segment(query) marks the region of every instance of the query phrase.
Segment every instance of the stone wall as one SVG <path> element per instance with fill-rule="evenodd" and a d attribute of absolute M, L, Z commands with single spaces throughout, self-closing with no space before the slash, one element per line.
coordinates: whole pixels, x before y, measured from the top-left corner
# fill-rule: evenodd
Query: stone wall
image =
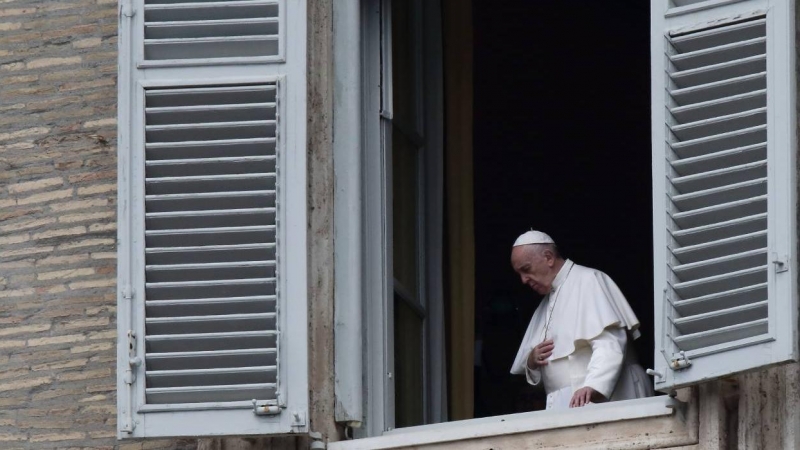
<path fill-rule="evenodd" d="M 117 7 L 115 0 L 1 0 L 0 5 L 0 449 L 80 448 L 85 449 L 150 449 L 195 448 L 193 442 L 169 441 L 117 444 L 116 437 L 115 352 L 116 127 Z"/>

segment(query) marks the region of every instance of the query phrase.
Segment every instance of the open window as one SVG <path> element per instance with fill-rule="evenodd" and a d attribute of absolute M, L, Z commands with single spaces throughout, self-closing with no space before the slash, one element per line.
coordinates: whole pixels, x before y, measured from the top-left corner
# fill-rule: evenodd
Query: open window
<path fill-rule="evenodd" d="M 304 2 L 285 2 L 280 0 L 193 2 L 186 1 L 134 0 L 121 2 L 119 107 L 118 420 L 120 438 L 282 434 L 307 430 L 308 397 L 305 228 L 288 225 L 306 223 L 305 166 L 306 18 Z"/>
<path fill-rule="evenodd" d="M 424 38 L 416 61 L 396 39 L 417 43 L 405 28 L 397 31 L 397 15 L 414 2 L 372 1 L 364 10 L 364 66 L 365 87 L 364 182 L 366 275 L 365 306 L 366 436 L 403 434 L 405 405 L 413 404 L 417 423 L 535 410 L 535 395 L 505 377 L 535 303 L 530 293 L 523 304 L 508 262 L 508 248 L 515 237 L 531 226 L 549 231 L 574 261 L 603 270 L 619 283 L 641 321 L 646 336 L 636 345 L 643 366 L 655 368 L 655 388 L 661 391 L 796 359 L 795 227 L 794 24 L 790 1 L 652 1 L 648 7 L 601 3 L 574 12 L 560 6 L 508 1 L 489 10 L 472 4 L 469 33 L 448 33 L 451 22 L 463 12 L 463 4 L 427 2 L 415 30 L 422 36 L 443 36 L 442 41 Z M 445 368 L 433 382 L 445 385 L 433 400 L 447 402 L 446 415 L 427 416 L 420 412 L 435 392 L 426 387 L 432 354 L 427 308 L 412 310 L 415 326 L 397 322 L 408 302 L 397 298 L 400 269 L 416 274 L 427 302 L 441 292 L 442 322 L 429 322 L 444 329 Z M 422 112 L 435 115 L 420 135 L 408 134 L 396 102 L 429 105 Z M 416 380 L 408 397 L 396 367 L 412 367 Z M 441 156 L 430 161 L 420 156 L 430 148 L 429 135 L 441 144 Z M 512 391 L 525 402 L 488 402 Z M 441 217 L 422 205 L 440 195 Z M 397 349 L 399 340 L 417 359 L 411 365 Z M 432 268 L 439 271 L 442 286 L 430 286 Z M 496 359 L 489 376 L 481 353 Z M 445 81 L 441 91 L 425 74 Z M 470 77 L 452 77 L 456 71 L 470 72 Z"/>

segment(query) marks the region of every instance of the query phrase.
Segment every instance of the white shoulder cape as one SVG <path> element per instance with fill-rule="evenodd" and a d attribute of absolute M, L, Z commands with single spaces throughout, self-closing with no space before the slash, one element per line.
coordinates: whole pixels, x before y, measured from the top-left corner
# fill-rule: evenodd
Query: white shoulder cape
<path fill-rule="evenodd" d="M 627 328 L 634 340 L 639 337 L 639 321 L 620 290 L 610 277 L 601 271 L 578 265 L 567 259 L 561 271 L 568 270 L 568 275 L 559 288 L 556 297 L 556 310 L 548 334 L 554 338 L 554 349 L 550 360 L 566 357 L 574 352 L 577 345 L 582 341 L 589 341 L 601 334 L 603 330 L 609 327 Z M 535 311 L 525 334 L 511 370 L 512 374 L 524 374 L 529 353 L 543 338 L 545 324 L 546 302 L 542 301 Z"/>

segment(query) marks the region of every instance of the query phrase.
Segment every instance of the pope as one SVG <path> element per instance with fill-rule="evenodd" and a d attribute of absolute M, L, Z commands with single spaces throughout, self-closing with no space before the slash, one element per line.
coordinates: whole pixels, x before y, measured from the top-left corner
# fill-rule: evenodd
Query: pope
<path fill-rule="evenodd" d="M 561 256 L 552 238 L 543 232 L 530 231 L 520 235 L 512 247 L 511 264 L 523 283 L 544 297 L 534 313 L 526 332 L 511 370 L 512 374 L 524 374 L 531 385 L 543 385 L 547 395 L 546 408 L 551 409 L 581 407 L 591 403 L 639 398 L 653 395 L 652 385 L 642 367 L 638 364 L 633 347 L 629 343 L 629 336 L 633 341 L 639 337 L 639 322 L 622 293 L 610 277 L 601 271 L 578 265 Z"/>

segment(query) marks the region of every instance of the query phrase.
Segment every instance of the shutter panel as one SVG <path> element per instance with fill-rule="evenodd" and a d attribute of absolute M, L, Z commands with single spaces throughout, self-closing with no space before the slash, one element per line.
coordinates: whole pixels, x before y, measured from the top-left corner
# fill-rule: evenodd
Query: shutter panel
<path fill-rule="evenodd" d="M 230 58 L 257 58 L 277 60 L 281 58 L 281 2 L 277 0 L 225 0 L 209 1 L 187 0 L 144 0 L 144 60 L 148 62 L 159 61 L 184 62 L 191 60 Z"/>
<path fill-rule="evenodd" d="M 145 93 L 145 195 L 145 281 L 146 402 L 150 404 L 258 400 L 276 403 L 277 346 L 276 273 L 276 84 L 206 88 L 148 89 Z"/>
<path fill-rule="evenodd" d="M 121 2 L 119 108 L 119 183 L 118 418 L 120 438 L 283 434 L 307 431 L 308 390 L 305 226 L 285 227 L 287 223 L 306 224 L 305 126 L 306 122 L 306 10 L 304 1 L 262 0 L 231 1 L 137 0 Z M 283 38 L 292 61 L 283 59 Z"/>
<path fill-rule="evenodd" d="M 794 253 L 793 194 L 790 190 L 795 149 L 794 130 L 789 124 L 794 113 L 794 94 L 788 81 L 793 67 L 793 21 L 781 20 L 788 11 L 790 1 L 692 2 L 665 2 L 653 0 L 653 124 L 656 311 L 656 389 L 667 389 L 797 358 L 792 334 L 796 321 L 796 296 L 791 281 L 795 271 L 790 262 Z"/>

